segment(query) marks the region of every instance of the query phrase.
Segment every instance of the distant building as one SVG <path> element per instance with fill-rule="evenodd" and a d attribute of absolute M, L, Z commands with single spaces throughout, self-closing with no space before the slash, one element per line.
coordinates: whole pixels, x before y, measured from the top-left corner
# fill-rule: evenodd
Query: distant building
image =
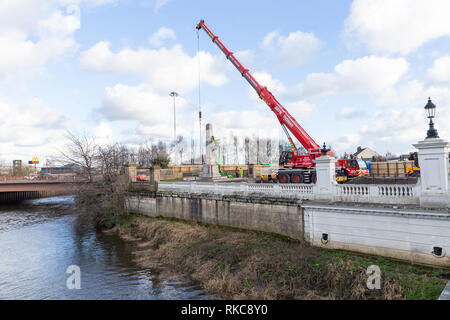
<path fill-rule="evenodd" d="M 365 160 L 371 160 L 375 158 L 379 158 L 382 157 L 382 156 L 373 150 L 367 147 L 365 148 L 361 148 L 360 145 L 357 149 L 357 152 L 352 156 L 355 158 Z"/>
<path fill-rule="evenodd" d="M 41 168 L 41 173 L 60 174 L 80 174 L 82 171 L 80 167 L 76 165 L 68 164 L 70 165 L 67 165 L 59 167 L 45 167 Z"/>

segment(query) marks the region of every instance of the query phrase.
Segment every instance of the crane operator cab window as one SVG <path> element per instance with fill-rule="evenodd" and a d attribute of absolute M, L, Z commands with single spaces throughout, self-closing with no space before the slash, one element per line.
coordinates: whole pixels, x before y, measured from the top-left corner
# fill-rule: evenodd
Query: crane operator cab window
<path fill-rule="evenodd" d="M 347 167 L 352 169 L 356 169 L 358 168 L 358 164 L 357 160 L 347 160 Z"/>
<path fill-rule="evenodd" d="M 293 152 L 291 151 L 283 151 L 280 156 L 279 163 L 280 166 L 282 166 L 286 163 L 292 161 L 293 156 Z"/>
<path fill-rule="evenodd" d="M 359 169 L 363 170 L 368 169 L 365 161 L 361 160 L 357 160 L 357 161 L 359 168 Z"/>

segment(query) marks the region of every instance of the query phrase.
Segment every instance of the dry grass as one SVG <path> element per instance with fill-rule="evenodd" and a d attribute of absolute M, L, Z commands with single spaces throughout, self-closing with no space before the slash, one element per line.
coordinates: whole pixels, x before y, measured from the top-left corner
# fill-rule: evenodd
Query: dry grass
<path fill-rule="evenodd" d="M 138 264 L 149 268 L 170 270 L 175 274 L 184 274 L 199 282 L 206 291 L 224 298 L 239 299 L 410 299 L 435 299 L 442 290 L 450 273 L 444 270 L 418 267 L 374 257 L 363 257 L 342 252 L 324 250 L 312 247 L 305 243 L 262 233 L 233 230 L 221 227 L 205 226 L 192 223 L 169 220 L 136 217 L 120 228 L 120 234 L 130 240 L 130 236 L 137 241 L 136 257 Z M 382 285 L 380 290 L 368 290 L 366 284 L 367 279 L 366 268 L 373 263 L 379 265 L 382 271 Z"/>

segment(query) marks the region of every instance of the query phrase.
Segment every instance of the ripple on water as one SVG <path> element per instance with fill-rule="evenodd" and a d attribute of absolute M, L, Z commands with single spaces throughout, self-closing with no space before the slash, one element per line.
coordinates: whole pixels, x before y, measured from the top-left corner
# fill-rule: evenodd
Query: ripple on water
<path fill-rule="evenodd" d="M 147 269 L 141 268 L 134 263 L 130 245 L 114 235 L 99 234 L 92 227 L 81 230 L 75 229 L 76 214 L 73 197 L 56 197 L 29 201 L 16 205 L 4 205 L 0 207 L 0 299 L 210 299 L 196 284 L 188 282 L 169 282 Z M 81 272 L 81 290 L 68 290 L 65 284 L 69 275 L 66 271 L 69 265 L 79 265 Z"/>

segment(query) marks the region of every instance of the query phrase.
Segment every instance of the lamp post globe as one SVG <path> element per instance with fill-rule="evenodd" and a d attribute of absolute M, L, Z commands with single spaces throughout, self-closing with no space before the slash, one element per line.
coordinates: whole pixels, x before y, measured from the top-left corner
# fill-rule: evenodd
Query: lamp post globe
<path fill-rule="evenodd" d="M 439 138 L 437 130 L 434 128 L 434 124 L 432 119 L 435 117 L 436 107 L 436 105 L 432 102 L 430 96 L 427 103 L 424 108 L 426 112 L 427 116 L 430 120 L 429 124 L 429 128 L 427 132 L 427 135 L 426 139 L 433 138 Z"/>
<path fill-rule="evenodd" d="M 429 118 L 434 118 L 435 116 L 436 105 L 432 102 L 430 97 L 429 96 L 428 101 L 424 108 L 426 111 L 428 119 Z"/>

